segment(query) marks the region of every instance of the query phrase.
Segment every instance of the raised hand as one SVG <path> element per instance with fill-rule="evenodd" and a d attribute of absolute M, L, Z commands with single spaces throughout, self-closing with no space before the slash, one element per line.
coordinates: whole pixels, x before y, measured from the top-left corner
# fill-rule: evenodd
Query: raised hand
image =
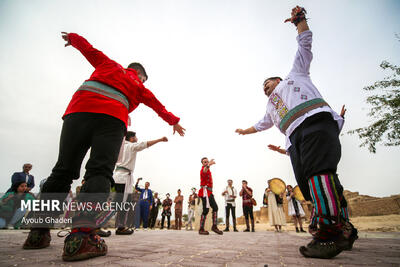
<path fill-rule="evenodd" d="M 65 47 L 69 46 L 70 44 L 71 46 L 70 40 L 68 36 L 68 33 L 66 32 L 60 32 L 62 33 L 62 37 L 67 43 L 66 42 Z"/>
<path fill-rule="evenodd" d="M 173 126 L 173 134 L 175 134 L 175 132 L 179 132 L 177 133 L 181 136 L 184 136 L 185 134 L 186 129 L 179 125 L 181 124 L 178 123 L 174 125 Z"/>

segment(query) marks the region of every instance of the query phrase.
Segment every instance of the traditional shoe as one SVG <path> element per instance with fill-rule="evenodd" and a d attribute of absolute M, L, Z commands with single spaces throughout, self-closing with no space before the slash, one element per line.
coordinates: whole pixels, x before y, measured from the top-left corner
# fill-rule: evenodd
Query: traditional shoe
<path fill-rule="evenodd" d="M 336 243 L 332 241 L 328 242 L 323 242 L 315 240 L 313 240 L 306 246 L 301 246 L 299 249 L 300 253 L 305 257 L 316 258 L 329 259 L 334 257 L 340 253 L 341 253 L 343 249 L 339 247 Z"/>
<path fill-rule="evenodd" d="M 200 235 L 209 235 L 209 232 L 203 229 L 200 229 L 199 232 Z"/>
<path fill-rule="evenodd" d="M 238 232 L 239 231 L 235 228 L 234 227 L 234 232 Z"/>
<path fill-rule="evenodd" d="M 229 232 L 229 228 L 226 228 L 222 231 L 226 232 Z"/>
<path fill-rule="evenodd" d="M 39 249 L 48 247 L 50 245 L 51 237 L 50 233 L 50 229 L 42 228 L 32 228 L 23 246 L 23 249 Z"/>
<path fill-rule="evenodd" d="M 129 235 L 133 234 L 134 231 L 133 230 L 126 227 L 127 228 L 118 228 L 115 233 L 117 234 L 115 235 Z"/>
<path fill-rule="evenodd" d="M 347 238 L 344 236 L 343 236 L 336 242 L 338 246 L 342 248 L 344 250 L 348 251 L 352 250 L 353 246 L 353 244 L 358 238 L 358 231 L 357 229 L 353 227 L 351 231 L 351 233 L 349 237 Z"/>
<path fill-rule="evenodd" d="M 296 228 L 296 233 L 299 233 L 300 232 L 297 226 Z"/>
<path fill-rule="evenodd" d="M 97 229 L 96 231 L 96 235 L 97 234 L 101 237 L 109 237 L 111 235 L 111 231 L 107 231 L 107 232 L 101 229 Z"/>
<path fill-rule="evenodd" d="M 84 232 L 77 232 L 69 234 L 66 238 L 64 242 L 64 246 L 63 253 L 62 257 L 64 261 L 74 261 L 83 260 L 99 256 L 103 256 L 106 255 L 108 249 L 106 244 L 104 240 L 99 237 L 94 231 L 86 233 Z"/>
<path fill-rule="evenodd" d="M 223 232 L 221 230 L 220 231 L 216 225 L 213 225 L 211 229 L 211 230 L 217 234 L 222 235 L 223 235 Z"/>
<path fill-rule="evenodd" d="M 305 233 L 306 233 L 306 230 L 305 232 L 303 228 L 300 228 L 300 232 Z"/>
<path fill-rule="evenodd" d="M 250 232 L 250 230 L 251 229 L 247 228 L 242 232 Z"/>

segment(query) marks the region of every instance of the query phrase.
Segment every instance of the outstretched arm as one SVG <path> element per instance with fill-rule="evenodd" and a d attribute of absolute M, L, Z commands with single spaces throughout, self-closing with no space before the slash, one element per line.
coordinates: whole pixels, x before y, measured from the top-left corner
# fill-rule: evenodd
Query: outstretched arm
<path fill-rule="evenodd" d="M 211 166 L 215 164 L 215 160 L 213 159 L 211 159 L 208 164 L 208 165 L 203 168 L 203 171 L 204 173 L 208 171 Z"/>
<path fill-rule="evenodd" d="M 141 102 L 145 104 L 147 106 L 151 108 L 165 121 L 170 125 L 173 126 L 173 133 L 178 132 L 179 136 L 184 136 L 186 129 L 182 127 L 179 123 L 180 119 L 170 112 L 166 110 L 164 105 L 157 99 L 151 91 L 144 87 L 144 91 L 142 93 L 141 98 Z"/>
<path fill-rule="evenodd" d="M 244 135 L 256 133 L 257 131 L 253 125 L 252 127 L 250 127 L 244 130 L 239 128 L 234 131 L 240 135 Z"/>
<path fill-rule="evenodd" d="M 155 140 L 147 141 L 147 148 L 151 146 L 160 142 L 166 142 L 168 141 L 167 137 L 163 137 Z"/>
<path fill-rule="evenodd" d="M 108 58 L 105 54 L 98 50 L 93 47 L 86 39 L 79 35 L 75 33 L 72 33 L 62 32 L 62 37 L 66 42 L 65 47 L 71 45 L 80 51 L 94 68 L 96 68 L 100 65 L 109 62 L 114 62 Z"/>

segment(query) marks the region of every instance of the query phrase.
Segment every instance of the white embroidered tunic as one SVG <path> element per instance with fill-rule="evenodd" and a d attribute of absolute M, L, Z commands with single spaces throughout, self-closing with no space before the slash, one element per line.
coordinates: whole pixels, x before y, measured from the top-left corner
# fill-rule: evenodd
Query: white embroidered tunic
<path fill-rule="evenodd" d="M 341 130 L 343 125 L 343 118 L 334 111 L 328 106 L 322 106 L 311 110 L 302 115 L 289 124 L 287 129 L 282 130 L 282 119 L 287 119 L 287 114 L 294 111 L 302 105 L 306 105 L 309 100 L 315 101 L 322 100 L 322 96 L 311 80 L 309 74 L 310 65 L 313 56 L 311 51 L 312 37 L 312 32 L 308 30 L 303 32 L 297 36 L 298 48 L 292 69 L 286 78 L 279 83 L 269 97 L 265 117 L 253 126 L 257 131 L 261 131 L 269 129 L 274 125 L 279 128 L 286 137 L 286 151 L 291 145 L 289 137 L 298 126 L 307 118 L 321 112 L 328 112 L 332 114 L 333 118 L 338 124 L 339 130 Z"/>

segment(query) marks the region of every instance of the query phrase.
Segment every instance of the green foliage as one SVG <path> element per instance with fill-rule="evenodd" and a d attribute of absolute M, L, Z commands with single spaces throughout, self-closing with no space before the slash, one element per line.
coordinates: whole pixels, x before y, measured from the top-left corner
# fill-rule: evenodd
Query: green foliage
<path fill-rule="evenodd" d="M 217 220 L 217 224 L 222 224 L 223 222 L 223 218 L 221 217 L 220 216 Z"/>
<path fill-rule="evenodd" d="M 182 220 L 185 222 L 189 221 L 188 220 L 188 214 L 183 214 L 182 216 Z"/>
<path fill-rule="evenodd" d="M 372 85 L 362 88 L 365 90 L 370 92 L 374 91 L 376 94 L 369 96 L 366 101 L 368 103 L 372 106 L 370 112 L 367 114 L 374 120 L 372 124 L 366 127 L 355 129 L 348 132 L 350 134 L 357 134 L 362 141 L 361 146 L 367 146 L 369 151 L 376 154 L 376 144 L 382 144 L 385 146 L 400 146 L 400 67 L 392 64 L 384 60 L 379 66 L 384 70 L 390 71 L 391 75 L 387 76 L 381 81 L 377 81 Z"/>

